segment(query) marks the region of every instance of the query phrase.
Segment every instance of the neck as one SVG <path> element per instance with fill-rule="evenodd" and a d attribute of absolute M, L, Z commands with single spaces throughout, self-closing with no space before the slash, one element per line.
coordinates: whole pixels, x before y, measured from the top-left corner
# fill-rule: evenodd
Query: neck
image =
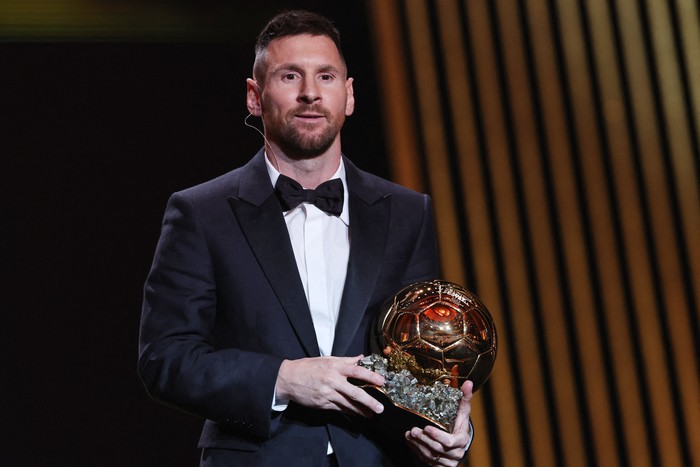
<path fill-rule="evenodd" d="M 328 180 L 337 171 L 340 164 L 341 155 L 339 138 L 327 151 L 315 157 L 306 159 L 295 159 L 288 156 L 275 144 L 268 142 L 266 149 L 271 162 L 276 169 L 281 173 L 297 181 L 305 188 L 310 189 L 314 189 L 320 184 Z"/>

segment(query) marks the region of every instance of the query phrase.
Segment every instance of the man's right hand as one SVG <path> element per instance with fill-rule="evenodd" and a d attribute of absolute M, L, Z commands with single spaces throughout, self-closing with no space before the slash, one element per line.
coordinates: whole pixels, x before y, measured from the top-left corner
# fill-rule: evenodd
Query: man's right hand
<path fill-rule="evenodd" d="M 363 356 L 355 357 L 324 357 L 306 358 L 295 360 L 285 360 L 282 364 L 279 371 L 276 384 L 276 398 L 290 400 L 305 406 L 322 409 L 338 410 L 346 413 L 361 415 L 368 418 L 383 411 L 383 405 L 359 387 L 349 382 L 348 378 L 373 385 L 382 386 L 385 379 L 380 375 L 356 364 Z"/>

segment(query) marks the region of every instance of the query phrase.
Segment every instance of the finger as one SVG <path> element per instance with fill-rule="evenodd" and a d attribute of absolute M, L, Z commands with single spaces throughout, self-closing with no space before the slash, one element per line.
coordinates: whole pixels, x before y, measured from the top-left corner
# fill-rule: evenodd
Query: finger
<path fill-rule="evenodd" d="M 382 407 L 372 406 L 371 408 L 361 402 L 353 400 L 349 400 L 348 403 L 350 407 L 349 409 L 353 414 L 361 416 L 365 418 L 370 419 L 379 413 L 385 409 L 379 404 Z M 372 405 L 375 402 L 371 402 Z"/>
<path fill-rule="evenodd" d="M 374 385 L 381 386 L 385 383 L 384 377 L 377 373 L 373 371 L 363 367 L 355 365 L 347 367 L 345 375 L 347 378 L 351 378 L 360 382 Z"/>
<path fill-rule="evenodd" d="M 420 444 L 423 445 L 430 450 L 436 452 L 443 452 L 452 448 L 452 446 L 447 446 L 445 445 L 434 437 L 429 435 L 426 429 L 422 429 L 415 427 L 410 430 L 411 438 Z M 450 435 L 444 432 L 443 433 L 449 437 Z M 449 439 L 445 440 L 449 443 Z"/>
<path fill-rule="evenodd" d="M 414 438 L 412 432 L 406 432 L 407 446 L 425 463 L 432 466 L 440 465 L 441 466 L 456 466 L 461 457 L 457 457 L 454 453 L 448 452 L 444 452 L 440 450 L 431 449 L 428 445 L 425 444 L 419 439 Z"/>
<path fill-rule="evenodd" d="M 453 432 L 468 430 L 470 411 L 471 407 L 470 403 L 473 396 L 473 383 L 467 380 L 461 387 L 463 394 L 459 404 L 457 413 L 454 424 Z"/>
<path fill-rule="evenodd" d="M 361 354 L 357 356 L 347 357 L 340 357 L 341 359 L 349 362 L 353 364 L 356 364 L 365 357 L 363 356 L 365 355 Z"/>
<path fill-rule="evenodd" d="M 469 430 L 470 430 L 469 418 L 471 409 L 470 402 L 473 395 L 473 383 L 466 380 L 461 389 L 464 394 L 460 401 L 452 432 L 448 433 L 442 430 L 429 426 L 426 427 L 425 431 L 428 436 L 436 440 L 448 449 L 453 448 L 460 448 L 468 443 L 470 436 Z"/>
<path fill-rule="evenodd" d="M 339 390 L 341 394 L 352 407 L 361 407 L 372 412 L 372 414 L 379 414 L 383 412 L 384 406 L 377 400 L 360 387 L 353 385 L 349 383 L 345 383 Z"/>
<path fill-rule="evenodd" d="M 469 438 L 464 435 L 449 434 L 441 430 L 434 429 L 440 435 L 437 440 L 436 437 L 429 433 L 433 427 L 427 427 L 423 430 L 418 428 L 414 428 L 409 432 L 411 437 L 416 443 L 425 447 L 428 451 L 438 454 L 445 459 L 460 460 L 464 455 Z"/>
<path fill-rule="evenodd" d="M 366 405 L 357 401 L 346 399 L 341 399 L 333 403 L 333 408 L 347 414 L 360 416 L 368 419 L 374 417 L 380 411 L 384 408 L 380 408 L 376 407 L 370 408 Z"/>
<path fill-rule="evenodd" d="M 433 449 L 443 451 L 447 451 L 455 449 L 460 450 L 466 448 L 469 438 L 468 433 L 465 431 L 456 432 L 451 434 L 439 429 L 432 427 L 426 427 L 418 438 Z"/>
<path fill-rule="evenodd" d="M 337 401 L 333 402 L 331 409 L 339 411 L 349 415 L 353 415 L 360 416 L 366 418 L 372 418 L 375 414 L 375 412 L 371 410 L 364 405 L 355 401 L 354 401 L 341 398 Z"/>
<path fill-rule="evenodd" d="M 409 449 L 415 453 L 423 462 L 430 464 L 435 464 L 435 459 L 439 456 L 435 452 L 430 450 L 427 446 L 418 440 L 414 437 L 411 431 L 405 433 L 405 436 Z"/>

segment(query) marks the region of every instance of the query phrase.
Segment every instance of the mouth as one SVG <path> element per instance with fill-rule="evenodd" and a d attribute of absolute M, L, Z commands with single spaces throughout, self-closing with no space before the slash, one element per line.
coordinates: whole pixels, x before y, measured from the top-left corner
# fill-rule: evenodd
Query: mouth
<path fill-rule="evenodd" d="M 314 123 L 318 122 L 327 118 L 326 113 L 321 109 L 310 107 L 299 107 L 294 113 L 294 118 L 300 121 L 308 123 Z"/>
<path fill-rule="evenodd" d="M 301 113 L 295 114 L 295 118 L 296 118 L 302 121 L 309 122 L 316 122 L 325 119 L 325 114 L 304 112 L 305 113 Z"/>

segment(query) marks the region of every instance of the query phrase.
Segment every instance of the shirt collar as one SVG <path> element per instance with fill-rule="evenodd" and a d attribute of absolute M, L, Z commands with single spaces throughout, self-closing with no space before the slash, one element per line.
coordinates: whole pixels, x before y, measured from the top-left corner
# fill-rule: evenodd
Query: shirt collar
<path fill-rule="evenodd" d="M 343 182 L 343 189 L 344 193 L 343 202 L 343 209 L 339 217 L 347 227 L 349 224 L 349 195 L 346 178 L 346 173 L 343 159 L 341 156 L 338 169 L 336 171 L 328 180 L 339 179 Z M 280 174 L 280 172 L 273 166 L 268 157 L 265 151 L 265 162 L 268 174 L 273 187 L 274 187 Z M 292 210 L 288 212 L 294 211 Z"/>

